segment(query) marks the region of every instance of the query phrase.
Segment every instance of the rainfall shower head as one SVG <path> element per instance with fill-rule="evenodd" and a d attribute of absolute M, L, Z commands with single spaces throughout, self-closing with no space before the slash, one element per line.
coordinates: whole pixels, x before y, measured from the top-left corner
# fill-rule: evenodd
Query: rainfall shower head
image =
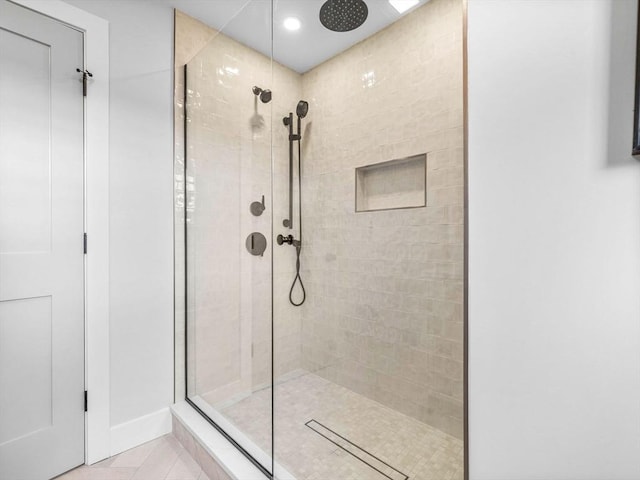
<path fill-rule="evenodd" d="M 259 87 L 255 86 L 254 86 L 252 90 L 254 94 L 254 95 L 259 96 L 260 100 L 264 103 L 268 103 L 271 101 L 272 97 L 272 93 L 270 90 L 266 89 L 264 90 Z"/>
<path fill-rule="evenodd" d="M 337 32 L 347 32 L 355 29 L 361 26 L 366 20 L 368 16 L 368 8 L 366 4 L 363 0 L 327 0 L 322 6 L 319 14 L 320 22 L 328 29 Z"/>
<path fill-rule="evenodd" d="M 296 109 L 296 113 L 299 118 L 303 118 L 307 115 L 309 108 L 309 103 L 303 100 L 300 100 L 298 104 Z"/>

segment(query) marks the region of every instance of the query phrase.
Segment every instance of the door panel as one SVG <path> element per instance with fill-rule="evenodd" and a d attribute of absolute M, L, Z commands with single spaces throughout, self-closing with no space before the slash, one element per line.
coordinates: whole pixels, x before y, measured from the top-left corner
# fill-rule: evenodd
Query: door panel
<path fill-rule="evenodd" d="M 1 124 L 3 141 L 0 145 L 0 154 L 5 161 L 0 161 L 0 253 L 50 251 L 51 218 L 50 199 L 50 148 L 51 132 L 50 90 L 50 47 L 12 32 L 0 30 L 0 36 L 2 67 L 6 70 L 0 91 L 0 105 L 10 115 L 3 115 Z M 15 152 L 20 152 L 20 161 L 10 161 Z M 28 126 L 29 135 L 24 135 L 24 126 Z M 24 96 L 15 94 L 24 91 Z"/>
<path fill-rule="evenodd" d="M 56 21 L 6 1 L 0 0 L 0 478 L 37 480 L 51 478 L 84 462 L 84 259 L 82 247 L 83 221 L 83 107 L 82 84 L 75 68 L 83 68 L 83 34 Z"/>
<path fill-rule="evenodd" d="M 51 296 L 0 302 L 0 341 L 0 374 L 3 390 L 18 392 L 24 385 L 24 378 L 29 379 L 30 386 L 29 395 L 0 395 L 0 444 L 18 438 L 23 437 L 42 429 L 49 428 L 52 424 L 52 413 L 51 409 L 52 397 L 51 387 L 52 349 L 51 350 L 52 334 Z"/>

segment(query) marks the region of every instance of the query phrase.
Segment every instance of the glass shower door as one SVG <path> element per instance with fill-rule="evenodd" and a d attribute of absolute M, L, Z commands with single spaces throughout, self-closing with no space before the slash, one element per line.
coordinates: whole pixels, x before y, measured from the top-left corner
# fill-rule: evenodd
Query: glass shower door
<path fill-rule="evenodd" d="M 186 367 L 187 400 L 242 449 L 267 473 L 272 472 L 272 406 L 271 265 L 272 211 L 271 162 L 271 2 L 252 2 L 244 6 L 222 31 L 202 30 L 211 39 L 185 66 L 185 187 Z M 245 29 L 249 25 L 255 40 L 265 47 L 263 52 L 253 51 L 227 34 L 227 30 Z M 242 402 L 250 404 L 250 415 L 237 415 L 237 405 Z"/>

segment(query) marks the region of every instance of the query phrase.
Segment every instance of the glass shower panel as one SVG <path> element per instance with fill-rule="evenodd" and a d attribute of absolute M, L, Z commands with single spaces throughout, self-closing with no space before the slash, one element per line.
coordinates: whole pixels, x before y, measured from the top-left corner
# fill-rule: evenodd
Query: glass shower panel
<path fill-rule="evenodd" d="M 246 4 L 222 30 L 200 30 L 211 39 L 185 66 L 185 104 L 186 254 L 186 329 L 187 399 L 231 438 L 268 472 L 272 470 L 272 400 L 271 271 L 272 251 L 271 120 L 272 114 L 271 7 L 270 2 L 254 1 Z M 248 47 L 239 40 L 236 32 L 251 32 L 253 42 L 259 44 L 261 51 Z M 246 398 L 251 402 L 250 415 L 235 415 L 236 405 Z"/>

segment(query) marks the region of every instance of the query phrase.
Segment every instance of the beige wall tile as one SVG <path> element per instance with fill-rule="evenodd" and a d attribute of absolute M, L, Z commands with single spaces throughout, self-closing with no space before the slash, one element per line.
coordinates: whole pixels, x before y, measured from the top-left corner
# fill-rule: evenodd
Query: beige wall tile
<path fill-rule="evenodd" d="M 306 142 L 303 213 L 307 223 L 303 265 L 311 300 L 303 316 L 303 365 L 316 373 L 428 423 L 441 414 L 437 427 L 461 437 L 462 430 L 448 419 L 456 406 L 461 416 L 462 364 L 461 335 L 463 243 L 463 213 L 462 6 L 458 0 L 433 0 L 400 21 L 303 75 L 303 95 L 311 104 L 308 122 L 314 127 Z M 427 208 L 355 214 L 353 204 L 355 167 L 427 152 Z M 392 190 L 393 178 L 385 184 Z M 424 395 L 428 391 L 443 397 Z"/>
<path fill-rule="evenodd" d="M 462 332 L 464 212 L 463 208 L 462 7 L 460 0 L 432 0 L 407 17 L 301 76 L 215 31 L 209 31 L 181 14 L 176 17 L 188 32 L 179 58 L 190 58 L 197 75 L 192 80 L 190 171 L 195 175 L 188 182 L 176 175 L 176 226 L 182 226 L 180 212 L 186 184 L 192 188 L 186 199 L 193 206 L 189 252 L 196 252 L 190 278 L 196 303 L 187 306 L 195 320 L 191 336 L 196 338 L 191 359 L 197 373 L 190 383 L 195 392 L 207 393 L 238 380 L 243 381 L 244 337 L 254 344 L 247 387 L 252 391 L 270 383 L 271 303 L 270 250 L 263 259 L 248 258 L 242 246 L 245 234 L 256 229 L 277 235 L 288 208 L 287 132 L 279 121 L 303 98 L 311 103 L 303 137 L 303 205 L 304 237 L 301 274 L 309 297 L 299 310 L 287 303 L 295 259 L 291 248 L 274 249 L 273 297 L 276 377 L 302 367 L 456 436 L 462 436 Z M 355 167 L 427 152 L 427 208 L 355 214 Z M 269 88 L 275 93 L 271 105 L 256 104 L 250 90 L 254 84 Z M 262 195 L 273 208 L 257 218 L 249 216 L 248 204 Z M 176 166 L 180 167 L 181 104 L 176 102 Z M 238 249 L 231 249 L 219 239 L 220 231 Z M 180 71 L 176 70 L 176 91 L 182 89 Z M 269 130 L 273 132 L 273 165 L 271 159 Z"/>

